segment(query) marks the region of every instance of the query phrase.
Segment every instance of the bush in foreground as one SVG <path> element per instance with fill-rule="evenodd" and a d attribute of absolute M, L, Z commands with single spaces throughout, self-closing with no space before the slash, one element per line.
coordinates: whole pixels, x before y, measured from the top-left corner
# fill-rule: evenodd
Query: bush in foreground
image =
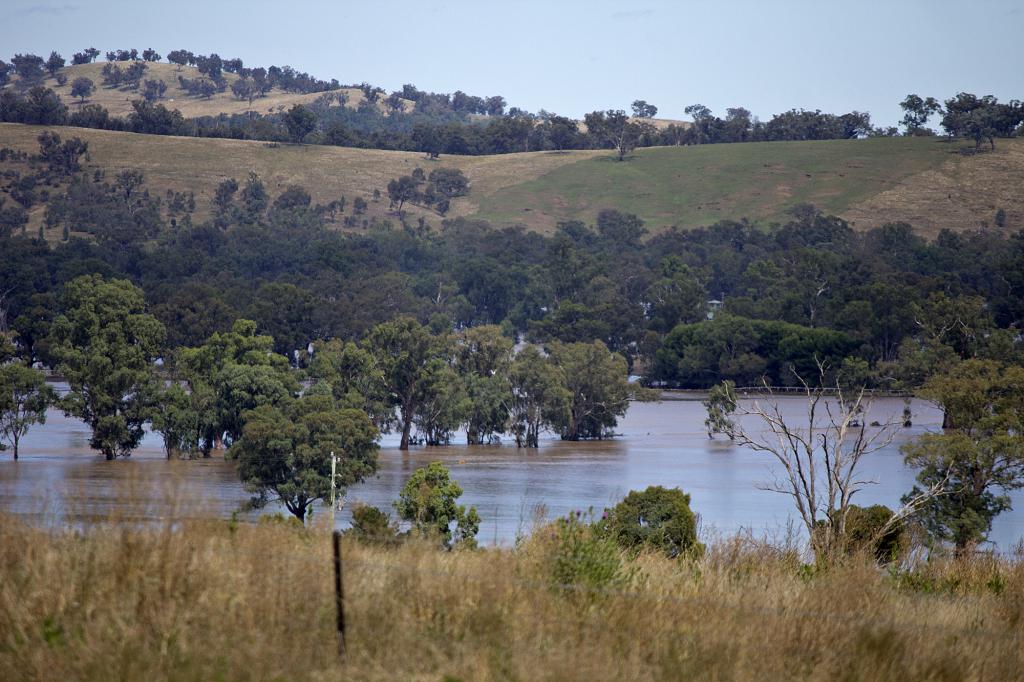
<path fill-rule="evenodd" d="M 689 552 L 701 553 L 703 549 L 696 537 L 696 517 L 689 507 L 690 497 L 677 488 L 667 488 L 660 486 L 651 486 L 643 491 L 631 491 L 625 499 L 607 512 L 607 516 L 601 524 L 602 531 L 611 537 L 623 548 L 637 550 L 649 548 L 664 552 L 669 557 L 676 557 Z"/>

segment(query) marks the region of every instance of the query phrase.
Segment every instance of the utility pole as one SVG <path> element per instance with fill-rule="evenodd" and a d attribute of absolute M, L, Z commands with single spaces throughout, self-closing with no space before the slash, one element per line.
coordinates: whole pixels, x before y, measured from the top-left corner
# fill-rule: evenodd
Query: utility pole
<path fill-rule="evenodd" d="M 337 458 L 332 450 L 330 454 L 331 460 L 331 490 L 330 495 L 331 517 L 331 528 L 333 532 L 336 527 L 335 523 L 336 503 L 336 478 Z"/>

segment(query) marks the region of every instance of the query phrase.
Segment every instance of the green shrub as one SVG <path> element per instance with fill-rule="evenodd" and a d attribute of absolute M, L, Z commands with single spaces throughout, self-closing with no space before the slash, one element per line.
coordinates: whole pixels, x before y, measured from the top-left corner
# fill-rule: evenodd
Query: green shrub
<path fill-rule="evenodd" d="M 392 543 L 398 539 L 398 530 L 387 513 L 375 507 L 363 504 L 356 504 L 352 510 L 352 526 L 348 533 L 359 540 L 371 543 L 380 544 Z"/>
<path fill-rule="evenodd" d="M 647 547 L 660 550 L 670 557 L 675 557 L 688 553 L 703 554 L 703 546 L 696 540 L 696 518 L 689 505 L 690 497 L 677 488 L 667 488 L 660 486 L 651 486 L 643 491 L 632 491 L 617 505 L 606 513 L 606 517 L 601 524 L 602 531 L 617 542 L 621 548 L 639 550 Z"/>
<path fill-rule="evenodd" d="M 870 550 L 880 563 L 887 563 L 896 559 L 904 545 L 906 532 L 902 521 L 895 524 L 883 534 L 878 534 L 893 515 L 893 511 L 884 505 L 875 505 L 868 507 L 851 505 L 848 512 L 846 526 L 848 551 Z"/>
<path fill-rule="evenodd" d="M 553 541 L 547 549 L 546 558 L 548 579 L 555 588 L 577 587 L 587 590 L 600 590 L 626 587 L 633 581 L 635 571 L 625 568 L 620 550 L 613 539 L 600 532 L 598 528 L 584 520 L 581 512 L 577 511 L 557 520 L 553 526 Z"/>
<path fill-rule="evenodd" d="M 457 482 L 451 479 L 449 471 L 441 462 L 432 462 L 426 467 L 417 469 L 405 484 L 394 506 L 401 519 L 412 523 L 412 529 L 423 536 L 438 536 L 446 547 L 458 545 L 465 548 L 476 548 L 475 537 L 479 530 L 480 518 L 475 507 L 466 508 L 456 503 L 463 491 Z"/>

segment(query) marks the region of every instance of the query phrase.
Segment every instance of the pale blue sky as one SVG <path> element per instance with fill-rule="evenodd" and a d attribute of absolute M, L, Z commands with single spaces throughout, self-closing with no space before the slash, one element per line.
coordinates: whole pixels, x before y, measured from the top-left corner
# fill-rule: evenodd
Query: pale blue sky
<path fill-rule="evenodd" d="M 793 106 L 839 113 L 854 109 L 870 111 L 876 124 L 895 124 L 900 117 L 898 102 L 909 92 L 946 98 L 961 90 L 1007 98 L 1024 98 L 1024 0 L 862 0 L 858 2 L 738 0 L 729 2 L 570 0 L 510 0 L 503 2 L 453 0 L 338 2 L 315 1 L 71 0 L 40 2 L 4 0 L 0 3 L 0 59 L 18 52 L 61 52 L 65 57 L 92 44 L 101 50 L 151 46 L 162 54 L 177 47 L 242 59 L 249 65 L 287 64 L 321 78 L 352 82 L 367 81 L 391 90 L 410 82 L 425 90 L 505 96 L 511 105 L 579 117 L 594 109 L 625 108 L 638 97 L 659 106 L 659 117 L 682 118 L 685 105 L 700 102 L 722 115 L 727 106 L 745 106 L 763 119 Z"/>

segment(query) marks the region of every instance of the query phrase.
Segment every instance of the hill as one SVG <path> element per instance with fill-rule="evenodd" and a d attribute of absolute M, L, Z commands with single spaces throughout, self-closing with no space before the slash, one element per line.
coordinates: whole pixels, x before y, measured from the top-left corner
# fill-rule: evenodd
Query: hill
<path fill-rule="evenodd" d="M 224 71 L 223 76 L 229 88 L 206 98 L 191 96 L 181 88 L 178 78 L 195 79 L 204 78 L 197 68 L 189 66 L 180 67 L 163 62 L 144 62 L 147 68 L 143 79 L 163 81 L 167 86 L 165 97 L 159 102 L 170 108 L 179 110 L 185 117 L 215 116 L 221 114 L 238 114 L 251 111 L 262 114 L 274 113 L 298 104 L 309 104 L 328 93 L 293 93 L 274 88 L 264 97 L 258 98 L 250 104 L 233 96 L 229 86 L 240 77 L 235 74 Z M 131 101 L 142 98 L 141 91 L 103 86 L 102 70 L 106 61 L 87 64 L 66 66 L 59 72 L 68 78 L 64 86 L 59 85 L 56 79 L 48 77 L 43 84 L 56 92 L 73 112 L 82 103 L 71 95 L 71 85 L 75 78 L 86 77 L 94 82 L 96 90 L 84 104 L 99 104 L 108 110 L 112 116 L 123 117 L 132 111 Z M 341 88 L 330 93 L 335 99 L 340 92 L 346 95 L 346 106 L 355 108 L 366 98 L 360 88 Z M 403 103 L 408 111 L 415 105 L 406 99 Z M 382 101 L 377 106 L 384 112 L 386 107 Z M 336 98 L 333 106 L 339 106 Z"/>
<path fill-rule="evenodd" d="M 639 214 L 655 230 L 674 225 L 687 229 L 725 219 L 781 220 L 787 208 L 805 202 L 850 220 L 863 230 L 893 221 L 909 221 L 920 233 L 933 235 L 942 228 L 969 229 L 991 222 L 998 207 L 1006 211 L 1008 227 L 1024 227 L 1024 200 L 1018 190 L 1024 180 L 1024 140 L 1001 140 L 994 152 L 968 156 L 960 153 L 961 145 L 937 138 L 875 138 L 860 140 L 748 143 L 638 149 L 632 158 L 620 164 L 604 153 L 556 169 L 479 199 L 477 215 L 498 224 L 521 223 L 542 231 L 565 219 L 591 219 L 598 209 L 607 206 Z"/>
<path fill-rule="evenodd" d="M 309 190 L 314 202 L 327 203 L 344 195 L 350 202 L 360 196 L 368 202 L 367 218 L 384 215 L 388 209 L 386 186 L 390 179 L 411 173 L 418 165 L 428 172 L 438 167 L 455 167 L 468 174 L 472 187 L 470 197 L 455 200 L 450 215 L 468 215 L 476 212 L 476 197 L 493 195 L 528 178 L 536 178 L 557 167 L 603 153 L 592 151 L 564 153 L 527 153 L 490 156 L 447 156 L 433 161 L 416 152 L 410 152 L 183 137 L 148 135 L 66 127 L 56 129 L 62 137 L 76 136 L 89 143 L 89 158 L 84 167 L 90 170 L 102 169 L 111 175 L 128 168 L 142 170 L 151 191 L 195 192 L 198 219 L 208 217 L 216 185 L 230 176 L 243 181 L 250 171 L 258 173 L 274 197 L 289 185 L 299 185 Z M 35 153 L 38 148 L 36 138 L 47 127 L 0 123 L 0 146 Z M 410 205 L 406 212 L 414 218 L 423 215 L 438 223 L 441 218 L 433 212 Z M 37 206 L 31 210 L 33 230 L 41 221 L 45 207 Z M 384 197 L 374 202 L 374 190 L 378 190 Z"/>
<path fill-rule="evenodd" d="M 471 184 L 470 196 L 455 200 L 449 215 L 485 218 L 497 226 L 516 224 L 547 233 L 562 219 L 591 220 L 601 208 L 616 208 L 641 215 L 653 232 L 673 225 L 688 229 L 725 219 L 778 220 L 794 204 L 808 202 L 851 221 L 862 230 L 893 221 L 907 221 L 922 234 L 935 235 L 943 226 L 963 231 L 992 223 L 996 209 L 1003 208 L 1008 229 L 1024 227 L 1024 199 L 1018 191 L 1024 180 L 1024 140 L 1000 140 L 994 152 L 961 155 L 962 144 L 935 138 L 878 138 L 843 141 L 752 143 L 639 149 L 622 164 L 605 151 L 540 152 L 484 156 L 445 156 L 433 162 L 419 153 L 228 140 L 143 135 L 62 127 L 62 136 L 78 136 L 90 143 L 88 167 L 115 172 L 128 167 L 143 170 L 151 190 L 194 191 L 200 219 L 207 214 L 216 184 L 228 177 L 244 179 L 251 170 L 260 174 L 273 196 L 292 183 L 307 188 L 315 201 L 326 203 L 343 195 L 350 201 L 359 195 L 369 202 L 368 216 L 387 214 L 386 182 L 421 168 L 455 167 L 467 174 Z M 0 146 L 34 152 L 41 127 L 1 124 Z M 410 207 L 411 216 L 426 215 L 436 224 L 440 217 L 424 209 Z M 373 202 L 374 189 L 385 196 Z M 34 225 L 43 209 L 36 207 Z"/>

